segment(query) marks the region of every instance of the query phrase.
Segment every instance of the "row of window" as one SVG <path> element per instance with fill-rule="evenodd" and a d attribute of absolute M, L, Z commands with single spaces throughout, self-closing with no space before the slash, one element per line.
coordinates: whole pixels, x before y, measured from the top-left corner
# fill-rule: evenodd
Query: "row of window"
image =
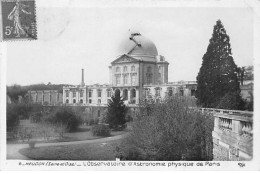
<path fill-rule="evenodd" d="M 83 99 L 79 99 L 81 100 L 78 102 L 82 104 L 83 103 Z M 101 99 L 98 99 L 98 104 L 101 104 Z M 77 103 L 75 98 L 74 100 L 73 98 L 73 102 L 74 104 Z M 92 99 L 89 99 L 89 103 L 92 103 Z M 66 103 L 69 103 L 69 99 L 68 100 L 67 98 Z M 108 103 L 109 102 L 112 100 L 108 99 Z"/>
<path fill-rule="evenodd" d="M 123 67 L 123 72 L 128 72 L 128 67 L 126 66 Z M 134 71 L 136 71 L 135 68 L 134 64 L 133 66 L 132 64 L 131 69 L 132 73 Z M 148 68 L 147 66 L 147 71 L 148 73 L 151 72 L 152 68 L 149 66 Z M 121 72 L 121 71 L 120 67 L 116 67 L 116 72 Z M 159 65 L 158 67 L 159 71 L 161 68 Z"/>
<path fill-rule="evenodd" d="M 74 104 L 77 103 L 75 98 L 74 100 L 73 98 L 73 102 Z M 83 99 L 80 99 L 80 103 L 83 103 Z M 68 100 L 67 98 L 66 103 L 69 103 L 69 99 Z"/>
<path fill-rule="evenodd" d="M 76 97 L 76 91 L 73 91 L 72 94 L 73 98 Z M 80 97 L 83 97 L 84 91 L 80 91 L 79 94 L 80 92 Z M 66 97 L 69 97 L 69 91 L 66 91 Z"/>
<path fill-rule="evenodd" d="M 137 80 L 137 73 L 133 74 L 130 76 L 130 83 L 132 84 L 136 84 Z M 123 78 L 123 84 L 129 84 L 129 76 L 130 75 L 126 74 L 122 76 Z M 121 84 L 121 75 L 120 74 L 116 74 L 115 77 L 117 86 L 119 84 Z"/>
<path fill-rule="evenodd" d="M 88 95 L 90 99 L 93 95 L 93 91 L 91 90 L 87 93 L 90 95 Z M 97 92 L 98 97 L 102 97 L 102 92 L 103 91 L 99 90 Z M 111 97 L 111 92 L 109 89 L 107 92 L 107 97 Z M 76 96 L 76 92 L 74 92 L 76 91 L 72 92 L 72 97 L 75 98 Z M 83 97 L 84 91 L 80 91 L 80 97 Z M 66 91 L 66 97 L 69 97 L 69 91 Z"/>
<path fill-rule="evenodd" d="M 155 91 L 155 96 L 161 96 L 161 89 L 160 88 L 156 88 Z M 144 93 L 146 98 L 148 96 L 150 95 L 150 89 L 145 89 Z M 170 89 L 168 91 L 168 96 L 173 96 L 173 91 L 174 90 Z M 191 96 L 195 96 L 196 89 L 195 91 L 195 89 L 191 89 Z M 184 95 L 184 90 L 182 89 L 179 90 L 179 95 L 182 96 Z"/>
<path fill-rule="evenodd" d="M 123 67 L 123 72 L 128 72 L 128 67 L 126 66 Z M 120 67 L 116 67 L 116 72 L 121 72 L 121 71 Z M 131 71 L 134 72 L 135 70 L 135 66 L 133 66 L 135 65 L 131 66 Z"/>
<path fill-rule="evenodd" d="M 91 89 L 88 93 L 88 97 L 91 98 L 92 98 L 93 94 L 93 92 Z M 102 97 L 102 92 L 103 91 L 99 90 L 97 92 L 98 97 Z M 107 93 L 107 97 L 111 97 L 111 92 L 112 94 L 111 90 L 108 90 Z"/>

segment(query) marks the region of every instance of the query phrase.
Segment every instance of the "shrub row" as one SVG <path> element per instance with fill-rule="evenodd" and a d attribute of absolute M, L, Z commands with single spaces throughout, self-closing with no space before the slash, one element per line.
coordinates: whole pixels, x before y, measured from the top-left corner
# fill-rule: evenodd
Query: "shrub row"
<path fill-rule="evenodd" d="M 102 124 L 97 124 L 99 125 L 94 125 L 91 130 L 93 135 L 96 136 L 110 136 L 110 129 L 108 125 Z"/>

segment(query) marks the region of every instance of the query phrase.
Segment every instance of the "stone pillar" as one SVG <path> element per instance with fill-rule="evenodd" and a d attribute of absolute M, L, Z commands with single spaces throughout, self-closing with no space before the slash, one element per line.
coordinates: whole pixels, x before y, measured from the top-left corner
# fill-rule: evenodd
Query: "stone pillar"
<path fill-rule="evenodd" d="M 232 120 L 232 132 L 237 133 L 235 134 L 241 135 L 242 133 L 242 126 L 240 121 L 238 120 Z"/>
<path fill-rule="evenodd" d="M 118 89 L 120 90 L 120 97 L 123 97 L 123 90 L 122 89 Z"/>
<path fill-rule="evenodd" d="M 219 117 L 214 117 L 214 130 L 219 129 L 219 124 L 220 120 Z"/>
<path fill-rule="evenodd" d="M 131 99 L 131 90 L 128 89 L 128 103 L 130 103 Z"/>

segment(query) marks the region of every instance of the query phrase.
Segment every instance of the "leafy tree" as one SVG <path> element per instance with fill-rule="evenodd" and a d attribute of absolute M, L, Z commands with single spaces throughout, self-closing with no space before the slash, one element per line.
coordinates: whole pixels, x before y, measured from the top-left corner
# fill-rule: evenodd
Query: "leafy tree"
<path fill-rule="evenodd" d="M 27 92 L 22 86 L 15 84 L 14 85 L 7 87 L 7 94 L 10 98 L 12 102 L 17 103 L 19 98 L 19 96 L 24 97 Z"/>
<path fill-rule="evenodd" d="M 46 114 L 43 118 L 43 122 L 53 124 L 59 124 L 66 125 L 66 130 L 70 132 L 76 131 L 78 128 L 81 122 L 81 120 L 79 116 L 73 109 L 74 108 L 68 107 L 63 106 L 61 107 L 57 107 L 53 112 L 52 110 L 50 114 Z"/>
<path fill-rule="evenodd" d="M 19 125 L 19 111 L 15 105 L 13 104 L 9 104 L 7 105 L 6 114 L 6 119 L 7 131 L 13 131 L 13 129 Z"/>
<path fill-rule="evenodd" d="M 238 73 L 239 71 L 238 77 L 240 81 L 241 85 L 244 85 L 244 81 L 247 80 L 252 80 L 254 79 L 253 66 L 245 66 L 237 68 L 239 69 Z"/>
<path fill-rule="evenodd" d="M 236 96 L 240 94 L 239 82 L 238 77 L 238 69 L 233 59 L 231 51 L 230 40 L 222 23 L 219 19 L 215 25 L 211 39 L 206 52 L 203 57 L 203 62 L 197 77 L 197 82 L 198 86 L 197 87 L 196 96 L 198 100 L 198 104 L 204 107 L 216 107 L 223 96 L 224 97 L 227 93 L 236 93 Z"/>
<path fill-rule="evenodd" d="M 124 160 L 135 160 L 178 161 L 182 159 L 195 161 L 199 160 L 206 161 L 212 160 L 213 154 L 212 133 L 214 125 L 214 119 L 212 115 L 200 113 L 200 111 L 191 109 L 187 100 L 182 97 L 173 97 L 163 101 L 162 103 L 146 104 L 140 108 L 140 113 L 133 122 L 132 130 L 128 137 L 124 138 L 116 150 L 116 156 Z M 149 109 L 146 109 L 148 105 Z"/>
<path fill-rule="evenodd" d="M 113 96 L 112 95 L 111 100 L 108 104 L 108 108 L 107 113 L 105 120 L 106 123 L 110 125 L 108 126 L 113 129 L 118 129 L 118 128 L 123 126 L 126 122 L 125 118 L 127 109 L 123 101 L 124 100 L 120 98 L 120 94 L 117 94 L 116 92 L 115 96 Z"/>

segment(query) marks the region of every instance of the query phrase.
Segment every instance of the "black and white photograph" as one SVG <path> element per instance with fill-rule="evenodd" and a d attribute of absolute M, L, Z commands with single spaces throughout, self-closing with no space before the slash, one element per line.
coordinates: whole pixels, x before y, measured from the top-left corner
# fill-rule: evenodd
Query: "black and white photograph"
<path fill-rule="evenodd" d="M 259 68 L 258 39 L 260 21 L 259 2 L 255 0 L 247 1 L 168 1 L 150 0 L 142 1 L 128 0 L 120 1 L 48 0 L 0 0 L 1 60 L 1 170 L 145 170 L 260 170 L 258 149 L 260 133 L 257 103 L 259 99 L 257 88 L 257 73 Z"/>

